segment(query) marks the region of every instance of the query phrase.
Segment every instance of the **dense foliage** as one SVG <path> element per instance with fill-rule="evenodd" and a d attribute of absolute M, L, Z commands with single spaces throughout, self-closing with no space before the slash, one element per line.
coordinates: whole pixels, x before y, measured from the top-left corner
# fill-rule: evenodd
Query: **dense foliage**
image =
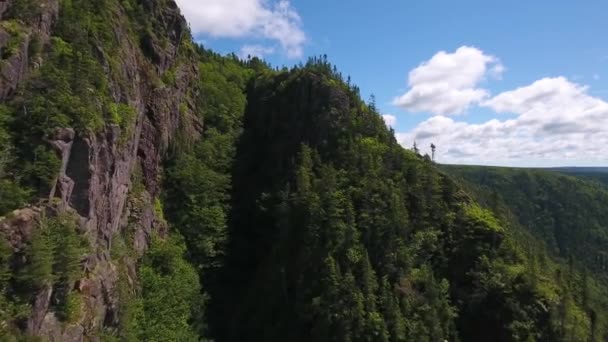
<path fill-rule="evenodd" d="M 608 276 L 608 211 L 606 207 L 608 200 L 608 190 L 591 182 L 547 171 L 499 168 L 461 167 L 453 166 L 447 169 L 450 174 L 462 177 L 488 196 L 479 198 L 492 208 L 509 210 L 513 213 L 518 224 L 526 228 L 546 243 L 550 252 L 565 259 L 572 259 L 600 275 Z"/>
<path fill-rule="evenodd" d="M 562 287 L 563 306 L 568 307 L 578 301 L 578 309 L 570 313 L 587 319 L 589 324 L 580 325 L 589 329 L 587 335 L 593 341 L 605 336 L 608 322 L 607 312 L 608 304 L 608 276 L 606 265 L 607 231 L 608 213 L 605 208 L 608 201 L 608 191 L 597 182 L 604 173 L 600 172 L 586 172 L 582 170 L 557 170 L 580 178 L 575 178 L 558 173 L 543 170 L 458 166 L 443 166 L 446 172 L 456 179 L 483 205 L 494 212 L 517 237 L 517 242 L 523 247 L 533 260 L 532 269 L 543 268 L 557 286 Z"/>
<path fill-rule="evenodd" d="M 528 252 L 519 234 L 511 226 L 475 204 L 454 182 L 437 170 L 431 161 L 400 148 L 373 107 L 360 100 L 357 88 L 348 84 L 323 57 L 291 70 L 275 71 L 207 53 L 203 54 L 201 69 L 209 72 L 209 79 L 202 78 L 202 98 L 207 138 L 169 162 L 166 190 L 167 216 L 184 233 L 192 260 L 198 265 L 205 294 L 211 298 L 206 310 L 209 329 L 205 333 L 220 340 L 286 340 L 387 341 L 416 340 L 517 341 L 602 340 L 603 329 L 599 314 L 586 309 L 578 290 L 569 285 L 580 274 L 566 270 L 561 278 L 554 275 L 560 266 Z M 218 120 L 217 112 L 223 114 L 234 126 Z M 233 94 L 229 97 L 204 95 Z"/>
<path fill-rule="evenodd" d="M 80 261 L 88 250 L 87 242 L 78 234 L 75 218 L 67 213 L 52 217 L 43 216 L 38 223 L 29 244 L 22 255 L 14 254 L 3 238 L 0 242 L 0 261 L 2 262 L 0 270 L 0 304 L 0 338 L 9 338 L 14 334 L 19 335 L 8 322 L 15 320 L 19 321 L 25 319 L 29 313 L 29 303 L 38 292 L 44 289 L 52 289 L 51 302 L 58 316 L 62 321 L 71 322 L 78 320 L 82 313 L 82 309 L 79 295 L 72 291 L 75 281 L 81 276 Z"/>
<path fill-rule="evenodd" d="M 121 147 L 131 139 L 138 113 L 130 100 L 140 87 L 163 88 L 175 81 L 175 72 L 172 68 L 159 77 L 155 72 L 149 44 L 159 44 L 166 49 L 171 24 L 175 25 L 176 15 L 168 22 L 164 16 L 180 12 L 165 10 L 174 2 L 166 0 L 58 0 L 59 17 L 53 24 L 50 40 L 43 44 L 39 32 L 32 29 L 42 20 L 41 14 L 50 3 L 36 0 L 15 0 L 8 3 L 0 25 L 10 34 L 10 49 L 2 49 L 0 68 L 8 67 L 3 61 L 18 51 L 18 46 L 28 38 L 29 73 L 14 93 L 0 105 L 0 215 L 10 221 L 13 217 L 12 210 L 32 204 L 42 207 L 42 218 L 24 246 L 8 246 L 11 237 L 0 236 L 0 340 L 24 339 L 21 333 L 26 327 L 36 296 L 51 295 L 49 309 L 65 327 L 82 323 L 83 316 L 94 314 L 82 297 L 88 296 L 75 282 L 96 276 L 97 269 L 84 271 L 95 254 L 102 253 L 97 245 L 94 249 L 84 242 L 84 231 L 79 229 L 76 218 L 55 207 L 55 199 L 48 200 L 50 190 L 56 183 L 61 161 L 51 144 L 60 128 L 72 128 L 79 139 L 103 134 L 111 125 L 114 132 L 120 132 L 119 143 Z M 200 311 L 202 297 L 196 271 L 186 260 L 183 240 L 176 234 L 155 238 L 148 253 L 141 261 L 133 249 L 133 219 L 129 217 L 127 226 L 112 238 L 113 262 L 119 274 L 117 293 L 106 294 L 120 299 L 119 313 L 109 313 L 107 327 L 99 333 L 103 340 L 197 340 L 197 324 L 192 320 Z M 150 67 L 143 76 L 150 84 L 133 83 L 134 75 L 126 75 L 124 64 L 139 58 L 138 62 Z M 189 53 L 195 53 L 189 32 L 182 32 L 182 42 L 173 67 L 178 66 Z M 130 191 L 130 199 L 142 210 L 142 184 L 140 179 L 134 181 Z M 112 314 L 118 315 L 118 327 L 112 323 Z M 162 206 L 159 202 L 157 216 L 162 217 Z M 86 162 L 79 166 L 86 169 Z"/>
<path fill-rule="evenodd" d="M 203 124 L 200 139 L 179 128 L 166 153 L 160 194 L 147 192 L 140 167 L 133 172 L 124 222 L 110 241 L 110 261 L 118 276 L 112 295 L 119 301 L 98 335 L 104 341 L 241 341 L 606 341 L 606 213 L 607 193 L 591 184 L 555 174 L 485 169 L 441 169 L 430 160 L 400 146 L 372 103 L 363 102 L 358 89 L 322 56 L 290 69 L 273 69 L 258 58 L 242 60 L 233 55 L 222 56 L 194 45 L 186 32 L 175 58 L 178 65 L 186 53 L 195 55 L 199 80 L 189 93 L 193 98 L 193 110 Z M 77 135 L 96 134 L 112 124 L 122 129 L 121 143 L 126 143 L 138 113 L 125 100 L 131 89 L 120 71 L 120 41 L 113 30 L 116 18 L 128 19 L 126 38 L 138 42 L 144 57 L 159 63 L 152 47 L 166 45 L 172 19 L 163 17 L 169 0 L 60 0 L 60 18 L 48 45 L 32 44 L 31 52 L 44 60 L 10 100 L 0 106 L 0 215 L 47 197 L 61 162 L 48 143 L 58 127 L 73 127 Z M 74 284 L 82 275 L 82 259 L 91 252 L 72 214 L 51 211 L 52 205 L 41 200 L 44 214 L 22 252 L 16 253 L 5 236 L 0 238 L 0 339 L 19 336 L 34 296 L 44 291 L 51 293 L 51 308 L 63 324 L 73 324 L 88 312 Z M 32 0 L 17 0 L 3 26 L 17 44 L 37 8 Z M 152 202 L 156 232 L 150 232 L 148 249 L 142 256 L 133 248 L 139 216 L 145 209 Z M 176 68 L 172 67 L 151 80 L 159 89 L 177 82 Z"/>
<path fill-rule="evenodd" d="M 109 95 L 107 79 L 104 74 L 102 64 L 94 57 L 95 41 L 110 30 L 109 22 L 101 16 L 93 16 L 93 8 L 103 11 L 108 9 L 107 4 L 95 3 L 100 1 L 60 1 L 61 16 L 54 35 L 47 46 L 42 47 L 36 37 L 31 41 L 30 60 L 34 61 L 44 55 L 45 61 L 19 90 L 12 99 L 0 107 L 0 139 L 3 143 L 0 153 L 0 194 L 11 199 L 0 201 L 0 214 L 23 205 L 29 198 L 28 194 L 46 194 L 51 187 L 59 168 L 59 160 L 46 141 L 57 127 L 72 127 L 84 130 L 97 130 L 104 124 L 104 114 L 112 102 Z M 40 5 L 30 0 L 17 0 L 9 10 L 9 18 L 2 21 L 25 30 L 25 23 L 36 18 L 36 11 L 40 11 Z M 14 190 L 21 195 L 9 196 Z"/>
<path fill-rule="evenodd" d="M 600 183 L 608 187 L 608 168 L 604 167 L 564 167 L 562 168 L 553 168 L 548 170 L 559 172 L 568 175 L 587 180 L 595 181 Z"/>
<path fill-rule="evenodd" d="M 185 250 L 184 244 L 175 238 L 164 241 L 153 241 L 151 249 L 146 254 L 139 271 L 139 280 L 142 284 L 141 295 L 142 316 L 136 318 L 141 330 L 138 340 L 145 341 L 197 341 L 197 333 L 194 329 L 191 318 L 196 316 L 200 308 L 200 287 L 196 271 L 183 257 Z"/>

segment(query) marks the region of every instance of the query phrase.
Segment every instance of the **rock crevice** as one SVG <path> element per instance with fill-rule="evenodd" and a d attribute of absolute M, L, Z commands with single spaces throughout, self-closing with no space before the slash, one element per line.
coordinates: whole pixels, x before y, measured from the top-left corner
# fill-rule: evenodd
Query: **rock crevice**
<path fill-rule="evenodd" d="M 202 125 L 191 111 L 195 106 L 189 96 L 198 76 L 197 62 L 193 56 L 180 55 L 180 47 L 187 26 L 175 3 L 169 1 L 170 6 L 160 9 L 150 5 L 151 16 L 160 17 L 168 27 L 165 37 L 148 36 L 144 50 L 139 42 L 130 38 L 131 24 L 122 7 L 118 12 L 118 18 L 110 18 L 116 23 L 115 30 L 122 35 L 115 58 L 122 62 L 118 70 L 111 70 L 102 52 L 98 58 L 106 71 L 110 93 L 117 102 L 126 103 L 136 111 L 136 117 L 129 126 L 121 127 L 109 123 L 99 132 L 79 131 L 69 127 L 58 128 L 47 140 L 61 160 L 61 166 L 47 203 L 55 212 L 68 211 L 76 214 L 80 223 L 79 230 L 92 246 L 82 262 L 83 276 L 77 280 L 73 290 L 82 297 L 84 312 L 78 322 L 66 325 L 56 317 L 51 304 L 52 286 L 36 294 L 27 324 L 27 334 L 46 337 L 53 341 L 73 341 L 94 340 L 102 329 L 113 329 L 117 323 L 118 300 L 117 296 L 118 266 L 112 255 L 112 241 L 115 235 L 123 232 L 130 223 L 133 237 L 130 247 L 140 256 L 145 252 L 152 232 L 165 230 L 163 221 L 155 217 L 154 198 L 159 193 L 162 158 L 179 130 L 183 130 L 194 139 L 198 138 Z M 26 23 L 23 46 L 5 62 L 0 74 L 0 100 L 8 100 L 45 58 L 36 63 L 29 61 L 28 50 L 29 40 L 35 34 L 45 45 L 53 35 L 53 25 L 60 14 L 58 0 L 41 1 L 41 15 Z M 26 208 L 13 213 L 11 219 L 0 219 L 0 229 L 16 252 L 23 251 L 36 227 L 36 221 L 44 209 Z M 137 202 L 138 209 L 127 200 L 132 189 L 133 172 L 141 169 L 144 189 Z M 162 76 L 169 68 L 176 76 L 171 85 L 158 85 Z M 0 19 L 9 13 L 12 0 L 0 2 Z M 123 257 L 126 269 L 134 269 L 135 260 Z M 0 48 L 5 44 L 2 37 L 7 32 L 0 27 Z"/>

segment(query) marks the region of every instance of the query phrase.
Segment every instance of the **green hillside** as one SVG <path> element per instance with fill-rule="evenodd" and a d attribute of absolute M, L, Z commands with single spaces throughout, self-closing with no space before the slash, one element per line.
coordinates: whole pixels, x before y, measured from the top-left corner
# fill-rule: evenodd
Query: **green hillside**
<path fill-rule="evenodd" d="M 608 281 L 608 270 L 606 262 L 608 246 L 608 191 L 596 182 L 580 175 L 579 170 L 571 176 L 553 170 L 527 169 L 451 165 L 441 167 L 444 171 L 455 179 L 483 206 L 491 210 L 519 236 L 518 241 L 541 259 L 548 258 L 556 262 L 561 270 L 577 274 L 572 284 L 587 302 L 589 293 L 596 292 L 592 311 L 603 311 L 607 305 L 605 298 Z M 595 279 L 595 291 L 589 291 L 589 279 Z M 603 174 L 600 172 L 592 172 L 591 174 Z"/>
<path fill-rule="evenodd" d="M 518 224 L 526 228 L 546 243 L 551 253 L 566 259 L 571 258 L 586 265 L 592 270 L 599 272 L 607 272 L 606 253 L 608 242 L 608 191 L 591 182 L 552 172 L 538 170 L 498 168 L 449 166 L 446 169 L 449 174 L 462 178 L 478 191 L 483 193 L 480 198 L 488 207 L 501 209 L 501 205 L 515 215 Z"/>
<path fill-rule="evenodd" d="M 1 85 L 0 128 L 0 321 L 0 341 L 535 341 L 605 341 L 608 337 L 606 290 L 607 194 L 590 183 L 550 173 L 474 168 L 440 168 L 434 162 L 401 147 L 373 104 L 362 100 L 358 88 L 323 56 L 291 68 L 273 68 L 258 58 L 243 60 L 234 55 L 222 56 L 194 43 L 174 0 L 9 0 L 2 15 L 2 33 L 11 34 L 13 51 L 4 54 L 1 66 L 20 73 L 18 81 Z"/>
<path fill-rule="evenodd" d="M 235 106 L 234 117 L 242 117 L 242 123 L 234 129 L 242 134 L 234 141 L 229 129 L 200 144 L 186 161 L 178 162 L 168 178 L 167 218 L 174 217 L 203 276 L 202 282 L 210 299 L 207 308 L 209 335 L 225 341 L 253 340 L 418 341 L 443 339 L 468 341 L 567 340 L 601 340 L 605 333 L 605 308 L 592 307 L 575 285 L 580 274 L 548 259 L 539 260 L 519 238 L 517 231 L 481 208 L 432 162 L 398 146 L 373 106 L 361 101 L 356 87 L 345 83 L 332 66 L 322 57 L 292 70 L 272 71 L 262 68 L 244 87 L 245 107 Z M 603 290 L 591 279 L 586 284 L 595 304 Z M 220 157 L 217 168 L 209 169 L 214 157 Z M 224 83 L 226 93 L 235 84 Z M 233 69 L 224 68 L 232 78 Z M 214 57 L 223 66 L 227 61 Z M 226 183 L 209 182 L 224 179 Z"/>
<path fill-rule="evenodd" d="M 552 168 L 547 170 L 554 171 L 588 180 L 596 181 L 604 185 L 608 186 L 608 168 L 602 167 L 565 167 L 561 168 Z"/>

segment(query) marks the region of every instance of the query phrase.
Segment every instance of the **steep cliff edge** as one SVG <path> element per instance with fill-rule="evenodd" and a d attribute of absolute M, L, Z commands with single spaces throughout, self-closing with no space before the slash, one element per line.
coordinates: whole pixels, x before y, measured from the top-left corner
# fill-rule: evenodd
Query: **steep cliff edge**
<path fill-rule="evenodd" d="M 125 265 L 128 277 L 134 277 L 134 262 L 146 248 L 153 232 L 163 232 L 165 224 L 154 210 L 154 199 L 158 196 L 162 156 L 177 135 L 196 140 L 202 124 L 194 113 L 198 67 L 187 25 L 173 1 L 66 1 L 52 0 L 40 1 L 10 0 L 1 4 L 0 47 L 2 54 L 0 69 L 0 99 L 7 104 L 2 109 L 10 114 L 10 127 L 20 136 L 12 136 L 12 157 L 0 176 L 7 175 L 29 191 L 35 206 L 14 211 L 0 220 L 0 233 L 7 237 L 13 255 L 10 259 L 14 268 L 27 261 L 26 246 L 36 232 L 44 228 L 43 220 L 65 213 L 78 222 L 78 233 L 86 238 L 86 256 L 80 260 L 81 273 L 69 280 L 68 288 L 81 298 L 82 314 L 71 324 L 63 324 L 56 313 L 59 303 L 57 281 L 47 281 L 34 291 L 31 310 L 22 320 L 3 321 L 2 325 L 14 326 L 31 335 L 47 336 L 54 340 L 75 341 L 98 335 L 102 328 L 116 326 L 118 319 L 117 286 L 121 264 Z M 129 242 L 137 253 L 119 260 L 112 257 L 112 243 L 128 226 L 132 237 Z M 44 165 L 50 176 L 43 180 L 39 174 L 25 175 L 32 170 L 25 165 L 40 165 L 40 155 L 48 151 L 50 162 Z M 134 173 L 139 173 L 138 182 L 143 182 L 143 190 L 133 197 Z M 36 199 L 48 197 L 48 201 L 37 202 Z M 51 145 L 57 158 L 50 154 Z"/>

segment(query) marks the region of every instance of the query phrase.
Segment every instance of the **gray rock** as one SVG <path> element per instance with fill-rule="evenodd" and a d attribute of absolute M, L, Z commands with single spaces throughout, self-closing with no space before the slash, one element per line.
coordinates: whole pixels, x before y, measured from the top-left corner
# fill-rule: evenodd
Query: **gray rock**
<path fill-rule="evenodd" d="M 80 230 L 90 243 L 91 251 L 82 261 L 83 277 L 74 283 L 74 289 L 83 299 L 83 315 L 77 323 L 68 326 L 57 319 L 50 303 L 53 288 L 49 287 L 36 295 L 26 332 L 53 341 L 73 341 L 94 340 L 101 329 L 115 329 L 118 323 L 119 306 L 117 293 L 118 267 L 112 257 L 112 241 L 114 236 L 124 230 L 129 222 L 133 222 L 133 248 L 139 256 L 144 254 L 153 231 L 163 235 L 167 231 L 166 223 L 155 216 L 153 201 L 160 191 L 161 162 L 178 129 L 186 139 L 198 140 L 203 125 L 192 112 L 195 106 L 189 96 L 198 76 L 197 62 L 194 57 L 178 58 L 180 42 L 187 27 L 174 2 L 167 7 L 150 14 L 165 18 L 168 43 L 163 45 L 150 36 L 146 45 L 150 48 L 142 50 L 138 41 L 132 41 L 126 13 L 119 13 L 114 33 L 120 40 L 116 58 L 122 62 L 118 70 L 113 70 L 114 77 L 110 79 L 110 93 L 117 102 L 128 103 L 136 109 L 137 117 L 132 127 L 122 130 L 117 126 L 108 124 L 102 132 L 75 131 L 71 128 L 59 128 L 47 139 L 62 161 L 55 185 L 49 195 L 48 213 L 70 211 L 79 217 Z M 16 54 L 9 59 L 0 73 L 0 102 L 9 99 L 17 88 L 44 59 L 32 63 L 27 56 L 29 38 L 36 33 L 46 45 L 52 33 L 52 28 L 58 14 L 58 0 L 44 0 L 40 2 L 43 7 L 42 15 L 29 23 L 25 41 Z M 0 218 L 0 230 L 7 238 L 15 251 L 22 250 L 29 240 L 42 208 L 26 208 L 14 212 L 10 217 Z M 136 202 L 128 200 L 135 168 L 142 170 L 145 189 Z M 160 88 L 157 81 L 163 73 L 173 67 L 177 79 L 174 84 Z M 124 262 L 128 270 L 131 286 L 137 285 L 136 261 L 125 257 Z M 98 56 L 109 76 L 110 70 L 109 63 L 104 60 L 104 46 L 97 46 Z M 5 13 L 7 2 L 0 1 L 0 17 Z M 0 48 L 3 43 L 3 33 L 0 29 Z M 124 80 L 123 84 L 117 84 L 116 78 Z"/>

